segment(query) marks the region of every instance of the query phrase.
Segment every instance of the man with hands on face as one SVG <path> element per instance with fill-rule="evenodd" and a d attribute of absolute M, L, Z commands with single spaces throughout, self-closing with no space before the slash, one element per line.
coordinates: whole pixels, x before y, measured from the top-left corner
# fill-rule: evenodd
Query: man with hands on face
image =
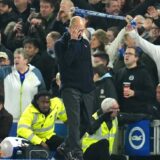
<path fill-rule="evenodd" d="M 110 159 L 111 157 L 112 152 L 116 134 L 117 134 L 118 122 L 117 117 L 119 110 L 119 106 L 115 98 L 106 98 L 102 101 L 100 109 L 95 113 L 94 113 L 92 117 L 93 117 L 95 121 L 94 125 L 95 127 L 93 131 L 95 133 L 85 133 L 85 134 L 82 139 L 82 145 L 84 153 L 84 160 L 103 160 Z"/>
<path fill-rule="evenodd" d="M 80 16 L 76 16 L 71 19 L 69 27 L 68 32 L 64 33 L 61 39 L 58 40 L 55 45 L 55 50 L 58 62 L 60 75 L 61 75 L 61 96 L 63 100 L 67 114 L 68 120 L 68 136 L 65 142 L 64 151 L 68 158 L 69 157 L 77 158 L 77 160 L 83 160 L 83 155 L 80 143 L 80 120 L 85 121 L 86 129 L 90 127 L 92 122 L 91 116 L 93 112 L 94 94 L 94 90 L 95 88 L 93 80 L 93 72 L 91 60 L 91 54 L 89 42 L 83 38 L 83 33 L 85 26 L 85 22 Z M 82 113 L 81 115 L 80 117 L 80 113 Z"/>

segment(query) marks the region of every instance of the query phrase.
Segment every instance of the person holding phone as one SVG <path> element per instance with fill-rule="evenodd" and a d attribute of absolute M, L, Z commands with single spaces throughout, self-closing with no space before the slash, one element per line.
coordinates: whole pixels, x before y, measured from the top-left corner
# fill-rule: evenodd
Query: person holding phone
<path fill-rule="evenodd" d="M 80 137 L 85 133 L 87 128 L 91 127 L 91 116 L 93 112 L 94 89 L 95 89 L 93 78 L 93 73 L 91 59 L 91 52 L 89 42 L 83 37 L 83 33 L 85 28 L 85 20 L 78 16 L 76 16 L 71 19 L 69 26 L 68 32 L 64 33 L 64 34 L 55 44 L 55 51 L 58 62 L 60 75 L 61 75 L 61 95 L 65 106 L 68 119 L 68 135 L 64 147 L 63 154 L 66 158 L 70 159 L 74 158 L 78 160 L 83 160 L 83 155 L 80 143 Z M 83 120 L 85 126 L 80 126 L 80 122 Z M 83 132 L 84 133 L 80 132 L 80 128 L 83 128 Z"/>

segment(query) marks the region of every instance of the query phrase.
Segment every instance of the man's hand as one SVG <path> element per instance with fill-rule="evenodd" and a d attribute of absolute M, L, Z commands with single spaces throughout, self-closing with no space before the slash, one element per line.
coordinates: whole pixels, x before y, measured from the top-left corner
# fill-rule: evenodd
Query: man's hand
<path fill-rule="evenodd" d="M 14 32 L 21 31 L 22 30 L 22 26 L 21 22 L 17 22 L 14 27 L 13 30 Z"/>
<path fill-rule="evenodd" d="M 49 149 L 48 145 L 44 142 L 40 142 L 42 143 L 40 145 L 45 148 L 48 149 Z"/>
<path fill-rule="evenodd" d="M 126 89 L 128 90 L 124 90 L 123 93 L 124 97 L 127 98 L 133 97 L 135 94 L 134 90 L 130 89 Z"/>
<path fill-rule="evenodd" d="M 34 18 L 29 22 L 33 25 L 41 25 L 42 24 L 42 20 L 37 18 Z"/>
<path fill-rule="evenodd" d="M 129 23 L 130 25 L 130 23 L 133 19 L 133 17 L 129 15 L 128 14 L 125 18 L 125 19 L 128 25 Z"/>
<path fill-rule="evenodd" d="M 80 39 L 81 35 L 82 37 L 83 32 L 84 31 L 78 28 L 69 28 L 69 32 L 71 36 L 71 39 L 75 39 L 76 40 Z"/>

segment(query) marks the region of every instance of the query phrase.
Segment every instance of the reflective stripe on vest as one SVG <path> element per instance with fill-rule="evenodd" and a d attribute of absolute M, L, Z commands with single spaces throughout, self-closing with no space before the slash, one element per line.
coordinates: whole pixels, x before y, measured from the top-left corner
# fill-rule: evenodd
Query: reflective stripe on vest
<path fill-rule="evenodd" d="M 37 122 L 38 116 L 38 114 L 34 113 L 32 124 L 33 125 Z"/>
<path fill-rule="evenodd" d="M 33 139 L 34 135 L 33 132 L 27 139 L 30 141 Z"/>
<path fill-rule="evenodd" d="M 53 129 L 53 124 L 49 126 L 50 127 L 38 129 L 34 129 L 35 132 L 45 132 L 49 130 Z"/>
<path fill-rule="evenodd" d="M 18 125 L 18 129 L 23 128 L 31 129 L 31 127 L 27 125 L 21 124 L 22 125 Z"/>

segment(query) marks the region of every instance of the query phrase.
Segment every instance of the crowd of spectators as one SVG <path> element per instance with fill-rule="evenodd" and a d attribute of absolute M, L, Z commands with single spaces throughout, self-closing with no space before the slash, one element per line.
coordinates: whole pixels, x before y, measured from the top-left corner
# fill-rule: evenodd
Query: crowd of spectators
<path fill-rule="evenodd" d="M 159 97 L 160 65 L 159 61 L 160 53 L 160 0 L 72 0 L 0 0 L 0 94 L 4 100 L 4 107 L 14 118 L 18 120 L 21 114 L 37 92 L 42 89 L 46 89 L 51 92 L 53 97 L 60 96 L 59 87 L 56 82 L 57 80 L 58 66 L 54 47 L 55 43 L 68 29 L 71 18 L 76 15 L 73 11 L 73 7 L 78 7 L 82 9 L 104 13 L 115 16 L 121 16 L 126 17 L 126 21 L 114 18 L 106 18 L 95 16 L 83 15 L 85 25 L 85 29 L 82 36 L 89 42 L 91 50 L 91 55 L 94 74 L 94 79 L 96 86 L 96 102 L 97 106 L 93 109 L 96 111 L 101 101 L 107 97 L 111 96 L 117 99 L 121 110 L 128 113 L 142 113 L 151 114 L 155 119 L 160 119 L 160 102 Z M 130 83 L 129 90 L 124 90 L 124 84 Z"/>

